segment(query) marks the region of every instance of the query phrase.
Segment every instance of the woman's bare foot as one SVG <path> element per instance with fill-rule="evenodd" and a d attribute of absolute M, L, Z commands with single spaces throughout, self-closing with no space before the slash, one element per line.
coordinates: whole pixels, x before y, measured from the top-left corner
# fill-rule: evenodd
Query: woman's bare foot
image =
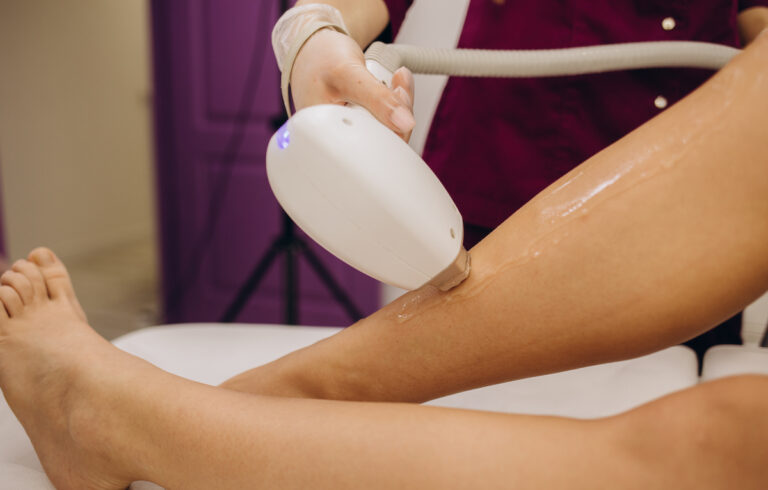
<path fill-rule="evenodd" d="M 47 474 L 55 486 L 62 489 L 89 489 L 126 488 L 131 480 L 128 472 L 108 456 L 106 447 L 99 447 L 105 438 L 97 434 L 99 423 L 94 417 L 97 409 L 89 405 L 99 398 L 99 385 L 107 380 L 117 363 L 130 364 L 139 361 L 116 349 L 91 329 L 76 298 L 66 269 L 50 250 L 41 248 L 33 251 L 26 260 L 17 261 L 0 279 L 0 387 L 10 406 L 24 427 L 31 440 Z"/>

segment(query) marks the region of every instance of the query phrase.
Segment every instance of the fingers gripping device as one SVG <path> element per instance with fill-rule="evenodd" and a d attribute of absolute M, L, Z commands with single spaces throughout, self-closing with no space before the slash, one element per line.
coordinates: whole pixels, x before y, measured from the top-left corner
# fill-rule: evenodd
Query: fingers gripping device
<path fill-rule="evenodd" d="M 279 129 L 269 142 L 267 153 L 267 172 L 270 185 L 278 201 L 300 228 L 327 250 L 351 266 L 385 283 L 411 290 L 429 283 L 445 291 L 462 282 L 470 272 L 470 258 L 463 246 L 463 223 L 460 213 L 445 189 L 423 160 L 401 138 L 378 121 L 362 106 L 318 105 L 300 110 Z M 389 86 L 395 71 L 404 65 L 414 73 L 488 77 L 548 77 L 656 67 L 688 67 L 720 69 L 740 50 L 720 45 L 695 42 L 647 42 L 552 50 L 497 51 L 456 49 L 452 50 L 375 43 L 366 51 L 366 66 L 375 77 Z M 291 77 L 289 68 L 283 70 L 284 97 L 287 105 L 287 80 Z M 305 26 L 301 45 L 316 30 Z M 326 21 L 336 30 L 347 32 L 340 22 Z M 301 47 L 293 44 L 292 59 Z"/>

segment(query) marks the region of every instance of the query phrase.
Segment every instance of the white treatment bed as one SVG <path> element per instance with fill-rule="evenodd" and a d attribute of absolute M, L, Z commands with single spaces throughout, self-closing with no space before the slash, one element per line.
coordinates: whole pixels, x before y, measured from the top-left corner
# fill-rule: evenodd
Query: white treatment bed
<path fill-rule="evenodd" d="M 601 365 L 468 391 L 431 402 L 435 405 L 518 413 L 547 414 L 589 418 L 615 414 L 678 390 L 692 386 L 699 382 L 695 353 L 686 347 L 673 347 L 648 356 L 626 361 Z M 115 345 L 175 374 L 205 383 L 216 384 L 239 372 L 270 361 L 298 348 L 311 344 L 339 330 L 334 328 L 263 325 L 190 324 L 147 328 L 114 340 Z M 45 475 L 26 435 L 3 399 L 0 403 L 0 490 L 40 490 L 53 488 Z M 734 374 L 752 372 L 768 374 L 768 350 L 752 346 L 717 346 L 707 354 L 703 379 L 707 380 Z M 160 488 L 148 483 L 136 483 L 131 487 L 135 490 Z"/>

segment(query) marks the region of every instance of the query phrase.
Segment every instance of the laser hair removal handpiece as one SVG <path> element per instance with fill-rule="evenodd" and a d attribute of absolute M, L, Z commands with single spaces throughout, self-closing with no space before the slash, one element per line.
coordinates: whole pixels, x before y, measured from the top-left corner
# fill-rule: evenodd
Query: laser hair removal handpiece
<path fill-rule="evenodd" d="M 308 107 L 296 113 L 271 139 L 267 153 L 267 170 L 269 182 L 279 202 L 299 227 L 326 249 L 353 267 L 383 282 L 406 289 L 414 289 L 429 283 L 446 290 L 461 282 L 469 272 L 469 256 L 463 248 L 463 223 L 460 213 L 445 189 L 425 163 L 406 143 L 363 108 L 332 105 Z"/>
<path fill-rule="evenodd" d="M 289 216 L 314 240 L 349 265 L 385 283 L 411 290 L 429 283 L 446 291 L 463 281 L 469 274 L 471 260 L 462 245 L 463 225 L 460 213 L 445 189 L 421 158 L 400 138 L 361 107 L 322 105 L 299 110 L 272 138 L 267 149 L 267 174 L 273 192 Z M 367 66 L 375 76 L 389 85 L 393 71 L 405 65 L 415 73 L 439 73 L 458 76 L 553 76 L 650 67 L 679 66 L 718 69 L 740 50 L 704 43 L 678 42 L 655 42 L 540 51 L 518 51 L 440 50 L 375 43 L 367 52 Z"/>

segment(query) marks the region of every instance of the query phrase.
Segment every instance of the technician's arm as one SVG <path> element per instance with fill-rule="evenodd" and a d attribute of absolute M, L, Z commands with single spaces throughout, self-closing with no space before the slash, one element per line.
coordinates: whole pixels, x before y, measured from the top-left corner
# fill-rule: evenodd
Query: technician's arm
<path fill-rule="evenodd" d="M 449 292 L 415 291 L 331 338 L 232 379 L 225 386 L 246 391 L 276 395 L 365 400 L 418 401 L 492 383 L 637 356 L 687 340 L 728 318 L 768 289 L 768 138 L 764 137 L 768 119 L 768 31 L 725 68 L 688 97 L 584 163 L 545 190 L 471 250 L 473 271 L 465 282 Z"/>
<path fill-rule="evenodd" d="M 353 103 L 365 107 L 384 124 L 407 140 L 415 124 L 412 113 L 414 92 L 413 77 L 407 69 L 403 68 L 395 73 L 392 82 L 392 89 L 387 88 L 372 76 L 366 68 L 362 49 L 377 37 L 385 27 L 389 18 L 386 6 L 382 0 L 329 0 L 322 2 L 300 0 L 297 5 L 320 3 L 330 4 L 339 10 L 352 37 L 330 30 L 320 30 L 304 44 L 296 58 L 291 77 L 291 85 L 294 103 L 297 109 L 318 104 L 336 104 Z"/>
<path fill-rule="evenodd" d="M 737 20 L 740 35 L 743 45 L 747 45 L 753 41 L 762 30 L 768 28 L 768 7 L 755 7 L 744 10 L 739 14 Z"/>

